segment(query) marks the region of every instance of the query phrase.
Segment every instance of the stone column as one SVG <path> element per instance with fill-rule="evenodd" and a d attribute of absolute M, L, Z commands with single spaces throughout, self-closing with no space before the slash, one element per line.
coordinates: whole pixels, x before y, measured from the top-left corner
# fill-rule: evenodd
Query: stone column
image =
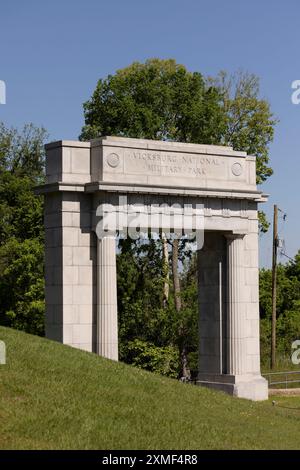
<path fill-rule="evenodd" d="M 115 237 L 108 236 L 98 240 L 97 271 L 97 293 L 98 297 L 97 304 L 97 340 L 98 346 L 97 348 L 98 354 L 109 359 L 118 360 L 118 326 L 117 303 L 117 287 L 116 264 L 115 241 Z"/>
<path fill-rule="evenodd" d="M 246 371 L 246 358 L 245 323 L 245 304 L 243 301 L 244 277 L 244 265 L 243 254 L 244 248 L 243 235 L 230 234 L 226 236 L 228 249 L 228 337 L 228 368 L 227 373 L 234 376 L 243 375 Z"/>

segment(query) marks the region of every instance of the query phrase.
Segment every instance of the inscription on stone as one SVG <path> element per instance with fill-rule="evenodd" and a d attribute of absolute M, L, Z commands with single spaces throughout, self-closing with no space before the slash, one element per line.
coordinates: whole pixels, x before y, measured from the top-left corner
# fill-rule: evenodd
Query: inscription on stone
<path fill-rule="evenodd" d="M 224 157 L 218 157 L 207 155 L 200 155 L 181 153 L 173 153 L 145 150 L 126 150 L 124 156 L 125 172 L 134 173 L 141 173 L 151 175 L 169 176 L 208 177 L 225 177 L 224 173 L 226 169 L 225 161 Z"/>

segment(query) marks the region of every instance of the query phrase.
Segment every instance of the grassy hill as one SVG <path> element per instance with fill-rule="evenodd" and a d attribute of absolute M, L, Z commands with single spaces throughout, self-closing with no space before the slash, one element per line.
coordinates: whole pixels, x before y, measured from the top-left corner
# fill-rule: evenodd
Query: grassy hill
<path fill-rule="evenodd" d="M 7 365 L 0 365 L 0 449 L 187 449 L 269 449 L 300 448 L 300 398 L 278 398 L 278 406 L 272 406 L 271 402 L 255 403 L 230 397 L 222 393 L 184 384 L 119 363 L 114 362 L 44 339 L 0 327 L 0 339 L 5 341 L 7 348 Z"/>

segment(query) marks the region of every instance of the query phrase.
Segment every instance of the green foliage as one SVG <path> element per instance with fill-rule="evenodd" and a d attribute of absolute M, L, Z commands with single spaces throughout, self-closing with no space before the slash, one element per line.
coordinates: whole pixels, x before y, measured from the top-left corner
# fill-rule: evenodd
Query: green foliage
<path fill-rule="evenodd" d="M 183 259 L 184 265 L 181 275 L 181 292 L 182 308 L 176 318 L 176 326 L 177 330 L 182 327 L 183 333 L 182 337 L 178 337 L 178 341 L 182 341 L 183 336 L 185 346 L 187 350 L 188 360 L 190 369 L 197 369 L 197 362 L 194 357 L 198 352 L 198 343 L 199 339 L 198 332 L 198 294 L 197 271 L 197 256 L 195 252 L 193 252 Z"/>
<path fill-rule="evenodd" d="M 264 369 L 269 370 L 270 366 L 271 344 L 271 320 L 268 318 L 261 318 L 260 321 L 260 346 L 261 362 L 262 366 Z"/>
<path fill-rule="evenodd" d="M 42 197 L 37 197 L 33 191 L 34 183 L 29 176 L 20 177 L 7 171 L 0 174 L 0 244 L 4 243 L 12 237 L 22 240 L 43 237 L 43 201 Z"/>
<path fill-rule="evenodd" d="M 179 372 L 178 367 L 179 360 L 178 355 L 178 349 L 173 346 L 158 347 L 152 343 L 151 343 L 137 339 L 128 342 L 126 354 L 127 361 L 133 365 L 150 371 L 176 378 Z"/>
<path fill-rule="evenodd" d="M 130 66 L 120 70 L 104 79 L 100 79 L 90 100 L 84 104 L 85 125 L 82 130 L 81 139 L 86 140 L 101 136 L 112 135 L 163 140 L 170 140 L 186 142 L 199 142 L 211 144 L 219 142 L 224 129 L 224 114 L 219 104 L 221 97 L 217 89 L 212 86 L 206 86 L 201 74 L 197 72 L 192 73 L 187 71 L 183 65 L 178 64 L 173 60 L 150 59 L 143 64 L 135 62 Z"/>
<path fill-rule="evenodd" d="M 28 124 L 24 126 L 21 132 L 14 128 L 8 128 L 2 123 L 0 123 L 0 174 L 7 171 L 17 176 L 28 176 L 37 183 L 43 180 L 45 161 L 44 146 L 44 141 L 47 135 L 45 129 L 41 128 L 37 128 L 32 124 Z"/>
<path fill-rule="evenodd" d="M 279 354 L 281 353 L 290 355 L 292 352 L 291 346 L 294 341 L 300 339 L 300 300 L 294 301 L 293 310 L 284 311 L 282 315 L 280 315 L 277 324 L 278 346 L 278 350 Z"/>
<path fill-rule="evenodd" d="M 43 144 L 46 134 L 44 130 L 36 128 L 32 125 L 26 125 L 20 133 L 15 129 L 8 129 L 0 123 L 0 322 L 31 333 L 44 334 L 44 281 L 43 268 L 44 264 L 43 245 L 44 234 L 43 223 L 43 199 L 34 194 L 34 187 L 43 181 L 44 175 L 44 164 L 45 158 Z"/>
<path fill-rule="evenodd" d="M 233 146 L 235 150 L 245 151 L 250 155 L 256 155 L 257 183 L 260 184 L 266 180 L 273 173 L 272 169 L 268 166 L 269 161 L 268 148 L 273 139 L 274 133 L 274 127 L 278 121 L 271 112 L 269 103 L 265 100 L 259 97 L 259 80 L 257 76 L 240 71 L 230 76 L 223 71 L 214 79 L 209 78 L 208 83 L 217 87 L 223 98 L 223 106 L 226 116 L 226 122 L 225 131 L 222 137 L 222 143 Z"/>
<path fill-rule="evenodd" d="M 44 329 L 44 290 L 43 267 L 44 249 L 39 239 L 27 239 L 23 241 L 19 241 L 15 238 L 10 238 L 7 243 L 0 246 L 0 286 L 1 314 L 2 322 L 19 329 L 32 333 L 43 335 Z"/>
<path fill-rule="evenodd" d="M 268 230 L 270 226 L 270 224 L 266 217 L 266 215 L 264 212 L 260 211 L 258 211 L 258 217 L 259 229 L 260 233 L 266 233 Z"/>
<path fill-rule="evenodd" d="M 119 241 L 121 250 L 117 257 L 118 291 L 118 308 L 120 351 L 120 358 L 127 362 L 131 362 L 132 356 L 131 346 L 136 339 L 151 347 L 165 348 L 173 345 L 175 323 L 174 319 L 175 311 L 170 307 L 166 309 L 162 308 L 163 298 L 162 291 L 163 279 L 163 266 L 161 254 L 161 245 L 152 241 L 146 244 L 139 241 L 133 241 L 128 239 Z"/>
<path fill-rule="evenodd" d="M 300 250 L 294 260 L 286 265 L 279 265 L 277 269 L 277 322 L 276 326 L 277 346 L 278 359 L 291 356 L 291 344 L 296 339 L 300 339 Z M 261 351 L 263 364 L 268 364 L 270 356 L 271 332 L 272 302 L 272 270 L 260 269 L 260 305 L 261 327 Z"/>
<path fill-rule="evenodd" d="M 120 344 L 120 360 L 142 366 L 149 370 L 163 373 L 173 377 L 179 375 L 179 354 L 182 338 L 184 338 L 185 346 L 193 368 L 197 368 L 194 356 L 198 349 L 198 325 L 197 288 L 195 256 L 191 256 L 191 262 L 186 261 L 186 267 L 182 273 L 182 308 L 180 312 L 176 312 L 173 293 L 170 293 L 168 305 L 163 307 L 163 295 L 164 267 L 162 259 L 162 246 L 160 242 L 151 240 L 148 243 L 128 239 L 120 241 L 120 252 L 117 257 L 119 334 Z M 169 363 L 171 356 L 173 362 Z M 179 329 L 182 334 L 178 335 Z"/>

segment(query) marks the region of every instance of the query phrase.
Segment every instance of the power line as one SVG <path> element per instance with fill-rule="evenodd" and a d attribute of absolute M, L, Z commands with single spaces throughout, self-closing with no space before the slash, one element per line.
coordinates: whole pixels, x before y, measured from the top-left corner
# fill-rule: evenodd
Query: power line
<path fill-rule="evenodd" d="M 282 256 L 284 256 L 293 262 L 295 262 L 294 258 L 292 258 L 289 256 L 283 251 L 281 251 L 280 254 Z"/>

